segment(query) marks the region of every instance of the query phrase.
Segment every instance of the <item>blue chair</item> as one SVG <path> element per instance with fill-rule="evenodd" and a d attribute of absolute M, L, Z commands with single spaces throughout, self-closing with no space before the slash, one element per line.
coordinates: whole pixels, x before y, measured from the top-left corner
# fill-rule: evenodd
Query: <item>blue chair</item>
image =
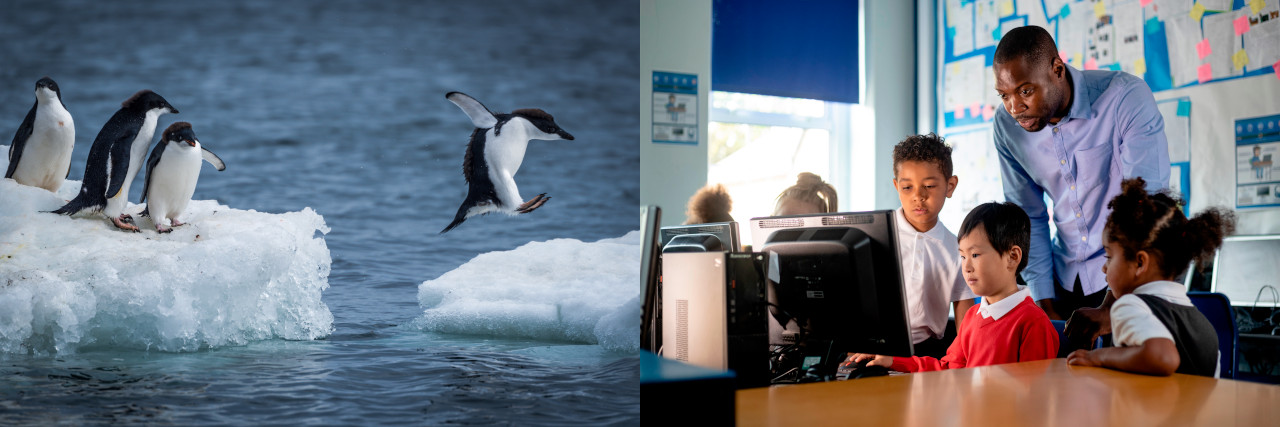
<path fill-rule="evenodd" d="M 1220 378 L 1235 379 L 1237 360 L 1236 350 L 1238 339 L 1238 333 L 1234 313 L 1229 300 L 1224 294 L 1208 292 L 1187 292 L 1188 296 L 1196 307 L 1212 324 L 1218 337 L 1220 354 Z"/>
<path fill-rule="evenodd" d="M 1059 351 L 1057 357 L 1062 358 L 1066 357 L 1069 353 L 1067 349 L 1067 345 L 1068 341 L 1064 332 L 1066 322 L 1061 320 L 1050 320 L 1058 334 L 1059 340 Z"/>

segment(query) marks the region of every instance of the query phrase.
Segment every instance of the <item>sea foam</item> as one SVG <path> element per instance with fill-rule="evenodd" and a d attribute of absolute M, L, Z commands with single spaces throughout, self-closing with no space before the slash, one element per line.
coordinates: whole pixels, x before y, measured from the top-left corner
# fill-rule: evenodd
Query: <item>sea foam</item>
<path fill-rule="evenodd" d="M 124 211 L 134 214 L 141 233 L 121 232 L 99 214 L 83 214 L 73 218 L 49 213 L 79 192 L 80 181 L 67 180 L 56 194 L 0 178 L 0 353 L 54 354 L 98 347 L 179 352 L 221 347 L 274 338 L 301 340 L 321 338 L 333 332 L 333 316 L 320 297 L 328 285 L 331 257 L 325 242 L 319 234 L 329 232 L 322 217 L 311 209 L 280 214 L 233 209 L 213 201 L 193 200 L 180 218 L 187 223 L 168 234 L 156 233 L 150 219 L 136 215 L 143 206 L 130 204 Z M 1 158 L 0 169 L 7 167 L 7 158 Z"/>
<path fill-rule="evenodd" d="M 633 351 L 638 349 L 640 324 L 639 281 L 640 240 L 638 230 L 621 237 L 593 242 L 565 239 L 528 243 L 512 250 L 481 254 L 461 266 L 419 286 L 418 299 L 425 313 L 415 321 L 416 326 L 428 331 L 597 344 L 612 351 Z"/>

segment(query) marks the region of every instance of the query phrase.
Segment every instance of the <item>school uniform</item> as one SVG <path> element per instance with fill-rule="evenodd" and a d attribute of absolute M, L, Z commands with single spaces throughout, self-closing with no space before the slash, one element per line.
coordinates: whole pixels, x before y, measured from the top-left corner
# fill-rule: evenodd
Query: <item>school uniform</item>
<path fill-rule="evenodd" d="M 899 208 L 896 212 L 897 239 L 912 341 L 917 347 L 917 354 L 941 357 L 945 353 L 948 343 L 942 341 L 949 316 L 951 302 L 967 299 L 971 300 L 977 297 L 967 285 L 961 273 L 957 237 L 940 222 L 927 232 L 919 232 L 908 222 L 903 209 Z"/>
<path fill-rule="evenodd" d="M 1058 350 L 1058 336 L 1047 316 L 1031 299 L 1029 290 L 1021 288 L 1018 292 L 994 304 L 989 304 L 985 298 L 966 312 L 958 336 L 941 359 L 930 357 L 893 357 L 892 370 L 904 372 L 931 371 L 1049 359 L 1055 358 Z"/>
<path fill-rule="evenodd" d="M 1153 338 L 1164 338 L 1172 340 L 1176 345 L 1181 361 L 1176 373 L 1218 377 L 1219 369 L 1218 339 L 1212 324 L 1195 307 L 1187 296 L 1185 287 L 1181 284 L 1169 281 L 1156 281 L 1139 286 L 1131 293 L 1118 298 L 1113 304 L 1110 312 L 1113 337 L 1116 347 L 1138 346 Z"/>

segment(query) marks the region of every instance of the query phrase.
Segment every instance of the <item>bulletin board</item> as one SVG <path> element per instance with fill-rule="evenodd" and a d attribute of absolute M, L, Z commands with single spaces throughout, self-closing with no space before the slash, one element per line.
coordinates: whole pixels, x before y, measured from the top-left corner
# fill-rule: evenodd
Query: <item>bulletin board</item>
<path fill-rule="evenodd" d="M 1001 37 L 1014 28 L 1025 25 L 1040 25 L 1055 37 L 1060 57 L 1073 68 L 1123 71 L 1141 77 L 1153 91 L 1165 120 L 1171 147 L 1179 149 L 1176 156 L 1171 150 L 1171 186 L 1177 186 L 1190 202 L 1189 210 L 1208 203 L 1235 207 L 1236 193 L 1233 174 L 1197 182 L 1197 175 L 1220 173 L 1198 168 L 1224 166 L 1235 158 L 1234 119 L 1280 113 L 1280 101 L 1252 99 L 1280 97 L 1280 2 L 1276 0 L 938 0 L 936 20 L 936 123 L 939 131 L 957 151 L 995 153 L 993 148 L 963 147 L 959 144 L 993 143 L 972 137 L 989 131 L 997 108 L 1003 108 L 994 89 L 993 55 Z M 960 185 L 955 199 L 967 200 L 991 194 L 994 189 Z M 999 180 L 962 178 L 971 184 L 992 185 Z M 1248 97 L 1250 101 L 1237 106 L 1226 99 Z M 1192 193 L 1206 198 L 1198 203 L 1189 197 Z M 972 206 L 956 206 L 958 212 L 966 212 Z M 1226 89 L 1228 96 L 1210 92 Z M 944 216 L 944 224 L 954 221 Z M 1279 232 L 1270 228 L 1261 232 Z"/>

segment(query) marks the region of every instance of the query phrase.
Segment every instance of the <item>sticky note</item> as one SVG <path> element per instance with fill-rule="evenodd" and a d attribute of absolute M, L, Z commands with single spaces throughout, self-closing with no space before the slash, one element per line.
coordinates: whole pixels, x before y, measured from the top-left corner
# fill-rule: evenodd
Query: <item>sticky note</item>
<path fill-rule="evenodd" d="M 993 40 L 1000 40 L 1001 38 L 1001 33 L 999 28 L 997 28 L 992 31 L 992 36 Z"/>
<path fill-rule="evenodd" d="M 1069 57 L 1066 51 L 1061 51 L 1060 50 L 1059 55 L 1061 59 L 1064 63 L 1069 61 Z"/>
<path fill-rule="evenodd" d="M 1235 69 L 1239 70 L 1244 68 L 1249 62 L 1249 58 L 1246 50 L 1243 49 L 1233 54 L 1232 59 Z"/>
<path fill-rule="evenodd" d="M 1120 63 L 1113 63 L 1108 66 L 1108 70 L 1109 69 L 1113 71 L 1121 71 L 1122 67 Z"/>
<path fill-rule="evenodd" d="M 1146 72 L 1146 66 L 1144 58 L 1139 58 L 1133 62 L 1135 74 L 1141 78 Z"/>
<path fill-rule="evenodd" d="M 994 117 L 996 111 L 994 106 L 987 106 L 983 112 L 983 117 L 984 121 L 991 121 Z M 1277 69 L 1280 69 L 1278 66 Z"/>
<path fill-rule="evenodd" d="M 1012 15 L 1014 12 L 1014 5 L 1012 0 L 1004 0 L 1000 5 L 1000 17 L 1006 17 Z"/>
<path fill-rule="evenodd" d="M 946 31 L 948 39 L 954 39 L 956 35 L 956 28 L 954 27 L 947 27 Z"/>
<path fill-rule="evenodd" d="M 1071 13 L 1070 7 L 1069 3 L 1063 5 L 1059 12 L 1059 17 L 1062 18 L 1067 18 Z"/>
<path fill-rule="evenodd" d="M 969 115 L 976 118 L 981 116 L 983 108 L 981 102 L 974 102 L 969 108 Z"/>
<path fill-rule="evenodd" d="M 1249 20 L 1247 16 L 1241 16 L 1236 19 L 1233 22 L 1235 33 L 1238 36 L 1242 35 L 1246 33 L 1251 29 Z"/>
<path fill-rule="evenodd" d="M 1191 104 L 1190 100 L 1184 99 L 1179 99 L 1176 114 L 1177 116 L 1188 117 L 1190 114 Z"/>
<path fill-rule="evenodd" d="M 1094 5 L 1094 9 L 1095 15 L 1099 18 L 1103 18 L 1106 14 L 1106 9 L 1104 1 L 1097 1 Z"/>
<path fill-rule="evenodd" d="M 1146 20 L 1145 29 L 1147 33 L 1157 33 L 1160 29 L 1160 22 L 1158 18 L 1154 17 Z"/>
<path fill-rule="evenodd" d="M 1084 64 L 1084 69 L 1087 70 L 1094 70 L 1098 69 L 1097 63 L 1096 59 L 1091 57 Z"/>
<path fill-rule="evenodd" d="M 1201 3 L 1197 1 L 1190 10 L 1189 15 L 1195 21 L 1199 22 L 1205 13 L 1206 9 Z"/>
<path fill-rule="evenodd" d="M 1277 61 L 1277 62 L 1273 64 L 1273 70 L 1275 73 L 1277 77 L 1277 79 L 1280 79 L 1280 61 Z"/>
<path fill-rule="evenodd" d="M 1196 48 L 1200 59 L 1201 60 L 1213 53 L 1209 42 L 1206 38 L 1196 44 Z"/>
<path fill-rule="evenodd" d="M 1212 80 L 1212 71 L 1211 64 L 1202 64 L 1197 68 L 1198 82 L 1202 84 Z"/>
<path fill-rule="evenodd" d="M 1083 66 L 1083 55 L 1080 53 L 1076 53 L 1073 58 L 1073 62 L 1074 66 L 1079 67 Z"/>
<path fill-rule="evenodd" d="M 955 110 L 954 115 L 956 119 L 966 118 L 967 109 L 962 105 L 956 105 L 953 109 Z"/>
<path fill-rule="evenodd" d="M 1250 3 L 1251 10 L 1254 15 L 1258 14 L 1265 6 L 1265 1 L 1261 0 L 1251 0 Z"/>
<path fill-rule="evenodd" d="M 1155 0 L 1140 0 L 1140 5 L 1141 7 L 1145 7 L 1147 6 Z"/>

